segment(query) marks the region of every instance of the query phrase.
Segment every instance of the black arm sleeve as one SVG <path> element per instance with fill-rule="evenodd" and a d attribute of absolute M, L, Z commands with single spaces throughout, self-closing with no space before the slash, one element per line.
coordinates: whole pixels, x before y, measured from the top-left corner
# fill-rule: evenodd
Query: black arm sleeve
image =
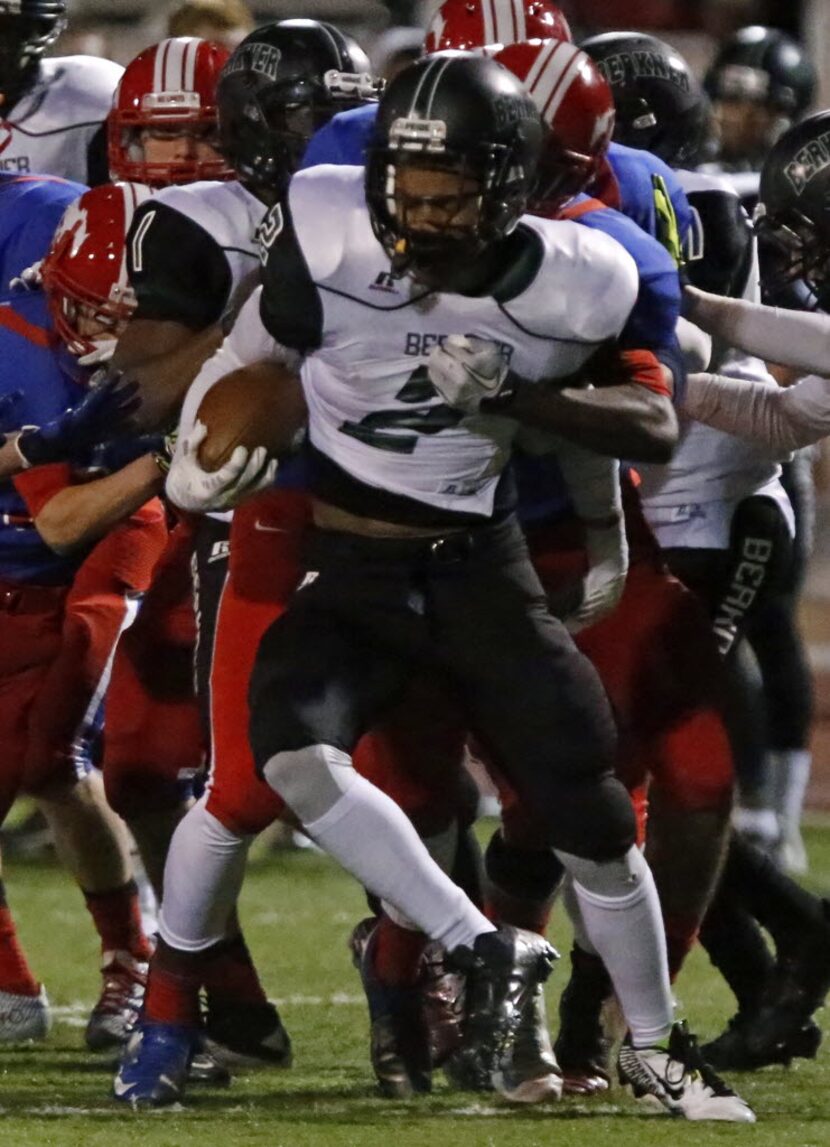
<path fill-rule="evenodd" d="M 127 257 L 128 275 L 137 297 L 136 318 L 178 322 L 194 330 L 202 330 L 219 320 L 227 304 L 232 285 L 232 276 L 225 253 L 208 232 L 185 214 L 150 199 L 136 211 L 127 239 Z"/>
<path fill-rule="evenodd" d="M 695 241 L 693 250 L 689 251 L 686 272 L 692 285 L 715 294 L 731 297 L 741 297 L 744 293 L 752 264 L 753 250 L 752 244 L 753 234 L 749 219 L 736 196 L 728 192 L 714 189 L 692 192 L 687 196 L 693 211 Z"/>
<path fill-rule="evenodd" d="M 90 141 L 87 150 L 87 182 L 90 187 L 94 187 L 110 182 L 106 125 L 102 124 Z"/>
<path fill-rule="evenodd" d="M 258 231 L 263 265 L 260 316 L 267 331 L 278 343 L 305 353 L 318 348 L 322 341 L 323 310 L 319 291 L 312 278 L 287 205 L 283 204 L 273 207 Z"/>

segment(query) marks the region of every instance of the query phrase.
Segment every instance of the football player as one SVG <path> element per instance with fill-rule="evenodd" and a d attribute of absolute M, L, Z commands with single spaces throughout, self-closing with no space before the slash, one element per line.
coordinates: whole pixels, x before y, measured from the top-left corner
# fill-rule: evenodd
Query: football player
<path fill-rule="evenodd" d="M 37 173 L 50 174 L 92 185 L 108 181 L 105 123 L 112 101 L 113 93 L 123 69 L 116 63 L 90 56 L 43 58 L 66 26 L 67 0 L 8 0 L 0 15 L 0 171 L 21 174 Z"/>
<path fill-rule="evenodd" d="M 4 481 L 3 556 L 5 649 L 3 816 L 19 790 L 34 793 L 50 824 L 60 854 L 82 888 L 105 951 L 145 961 L 149 948 L 141 928 L 137 896 L 123 828 L 106 804 L 89 758 L 112 649 L 120 629 L 132 618 L 164 530 L 158 502 L 140 509 L 160 484 L 148 492 L 145 482 L 138 502 L 123 505 L 124 488 L 117 482 L 106 483 L 98 494 L 98 510 L 111 514 L 114 505 L 135 514 L 122 530 L 96 545 L 101 534 L 90 528 L 89 505 L 74 504 L 68 460 L 80 458 L 129 411 L 129 392 L 122 394 L 110 384 L 84 398 L 83 374 L 65 352 L 56 353 L 44 293 L 39 288 L 6 292 L 2 307 L 3 387 L 7 402 L 5 429 L 41 422 L 73 403 L 78 408 L 45 430 L 24 429 L 2 448 L 17 451 L 20 474 Z M 57 213 L 83 189 L 60 181 L 5 176 L 0 188 L 5 239 L 3 272 L 20 278 L 26 266 L 45 257 Z M 7 1040 L 44 1035 L 48 1022 L 48 1006 L 19 958 L 5 959 L 15 940 L 9 919 L 5 920 L 2 965 Z M 76 223 L 83 217 L 71 203 Z"/>
<path fill-rule="evenodd" d="M 736 175 L 732 182 L 749 208 L 757 201 L 759 173 L 770 148 L 787 128 L 806 114 L 812 103 L 816 86 L 815 69 L 804 47 L 778 28 L 754 25 L 741 28 L 721 42 L 705 76 L 704 86 L 711 103 L 714 122 L 717 158 L 713 168 Z"/>
<path fill-rule="evenodd" d="M 682 446 L 668 468 L 646 473 L 645 486 L 649 516 L 676 572 L 708 601 L 724 652 L 728 652 L 746 624 L 744 614 L 759 604 L 765 586 L 784 576 L 789 553 L 788 506 L 775 482 L 776 466 L 758 446 L 697 428 L 685 432 Z M 733 835 L 722 887 L 700 935 L 713 961 L 724 972 L 739 1000 L 739 1022 L 725 1035 L 726 1044 L 709 1044 L 705 1050 L 718 1066 L 747 1066 L 750 1058 L 738 1047 L 747 1018 L 756 1014 L 766 987 L 774 978 L 774 964 L 745 909 L 745 903 L 764 904 L 756 898 L 758 886 L 778 884 L 781 899 L 787 894 L 757 850 Z M 734 191 L 714 177 L 680 172 L 697 217 L 689 252 L 688 272 L 693 281 L 704 282 L 723 294 L 754 294 L 752 240 Z M 665 61 L 660 71 L 648 77 L 622 65 L 633 34 L 619 33 L 597 38 L 602 55 L 623 62 L 609 71 L 621 93 L 621 115 L 650 108 L 652 123 L 645 119 L 644 142 L 661 149 L 661 120 L 671 121 L 670 105 L 676 91 L 682 109 L 688 105 L 695 84 L 678 52 L 650 37 L 650 51 Z M 775 925 L 785 953 L 811 921 L 792 882 L 788 935 Z M 724 360 L 724 372 L 742 379 L 760 376 L 772 393 L 776 393 L 759 360 L 733 358 Z M 738 582 L 757 540 L 760 544 L 751 594 Z M 811 1032 L 805 1037 L 799 1022 L 790 1030 L 791 1048 L 815 1049 Z M 675 160 L 670 139 L 664 158 Z M 677 523 L 679 505 L 689 520 Z M 673 76 L 686 76 L 684 84 L 672 83 Z M 776 1057 L 771 1042 L 764 1053 Z M 688 506 L 699 508 L 690 516 Z"/>
<path fill-rule="evenodd" d="M 787 584 L 770 598 L 749 624 L 748 637 L 761 670 L 762 690 L 755 690 L 755 703 L 767 725 L 766 787 L 769 795 L 760 816 L 748 826 L 789 872 L 806 872 L 807 858 L 800 832 L 800 814 L 811 766 L 810 735 L 814 705 L 812 678 L 796 618 L 796 604 L 804 582 L 812 541 L 815 507 L 813 476 L 814 452 L 806 448 L 784 462 L 782 479 L 792 504 L 796 524 L 793 559 Z M 750 215 L 756 206 L 761 165 L 779 135 L 803 117 L 813 102 L 817 77 L 806 48 L 776 28 L 755 25 L 739 29 L 721 45 L 707 73 L 705 84 L 712 101 L 720 145 L 716 161 L 703 170 L 719 172 L 735 187 Z M 762 228 L 758 235 L 763 302 L 794 309 L 812 305 L 803 280 L 776 273 L 780 249 Z"/>
<path fill-rule="evenodd" d="M 339 107 L 346 107 L 376 92 L 363 50 L 332 26 L 309 20 L 288 20 L 259 27 L 240 44 L 221 73 L 216 92 L 221 152 L 238 178 L 222 182 L 203 180 L 162 190 L 136 216 L 128 251 L 130 277 L 138 299 L 137 311 L 117 349 L 114 361 L 141 380 L 148 419 L 155 422 L 176 413 L 185 384 L 216 344 L 220 321 L 232 314 L 257 279 L 259 263 L 257 233 L 267 209 L 279 199 L 312 131 Z M 222 925 L 223 945 L 200 965 L 193 993 L 180 993 L 198 1009 L 198 992 L 204 985 L 208 995 L 207 1025 L 211 1035 L 240 1052 L 280 1064 L 290 1064 L 290 1044 L 274 1008 L 266 999 L 236 921 L 226 912 Z M 227 573 L 229 514 L 218 514 L 199 518 L 194 529 L 199 609 L 198 691 L 211 741 L 225 746 L 225 729 L 235 743 L 244 737 L 233 691 L 214 694 L 210 686 L 214 620 Z M 163 766 L 167 781 L 152 767 L 162 785 L 150 795 L 140 760 L 127 761 L 122 754 L 121 767 L 108 770 L 108 794 L 139 836 L 153 846 L 152 866 L 159 879 L 170 834 L 185 807 L 176 798 L 175 759 Z M 224 758 L 212 752 L 214 776 L 222 776 Z M 160 806 L 165 808 L 166 832 L 161 831 Z M 190 375 L 174 365 L 187 359 Z M 158 992 L 146 1002 L 151 1012 Z"/>
<path fill-rule="evenodd" d="M 506 590 L 510 568 L 523 579 L 531 572 L 523 551 L 501 550 L 511 519 L 501 517 L 499 490 L 506 444 L 486 433 L 485 409 L 550 429 L 567 420 L 544 386 L 515 381 L 498 351 L 476 377 L 430 366 L 418 410 L 407 407 L 406 379 L 429 359 L 431 334 L 438 344 L 459 323 L 510 348 L 510 366 L 537 379 L 568 372 L 586 358 L 587 344 L 544 348 L 538 337 L 573 324 L 588 343 L 610 332 L 584 329 L 586 311 L 551 314 L 557 276 L 567 274 L 570 290 L 602 265 L 602 304 L 591 311 L 591 322 L 622 324 L 636 296 L 636 274 L 627 293 L 619 276 L 634 269 L 621 247 L 584 229 L 518 217 L 527 198 L 540 137 L 532 104 L 509 74 L 488 60 L 438 57 L 400 72 L 380 103 L 377 142 L 366 170 L 366 211 L 361 170 L 325 168 L 296 177 L 287 197 L 292 223 L 279 232 L 269 250 L 264 287 L 243 309 L 231 337 L 195 383 L 201 389 L 273 340 L 280 361 L 301 368 L 310 412 L 310 452 L 315 509 L 314 569 L 260 646 L 252 684 L 252 738 L 259 768 L 319 843 L 383 898 L 451 950 L 471 946 L 481 960 L 468 979 L 468 1009 L 477 1021 L 467 1033 L 466 1055 L 484 1077 L 505 1066 L 492 1051 L 493 1011 L 479 995 L 485 982 L 490 1000 L 503 998 L 507 985 L 490 963 L 497 948 L 515 980 L 534 984 L 541 940 L 518 931 L 493 931 L 428 859 L 399 810 L 351 770 L 349 753 L 362 727 L 423 656 L 439 656 L 465 685 L 466 701 L 521 795 L 531 796 L 575 882 L 590 931 L 611 962 L 637 1034 L 622 1053 L 621 1070 L 679 1113 L 752 1119 L 747 1107 L 731 1093 L 718 1095 L 683 1069 L 685 1037 L 675 1028 L 669 1048 L 636 1046 L 656 1038 L 651 1023 L 672 1027 L 663 1003 L 667 982 L 648 870 L 634 846 L 629 800 L 610 774 L 594 772 L 600 760 L 611 766 L 595 677 L 545 611 L 527 628 L 526 605 Z M 257 455 L 236 458 L 223 474 L 224 490 L 204 481 L 193 451 L 204 432 L 198 426 L 172 468 L 168 486 L 177 501 L 195 508 L 238 495 L 240 472 L 250 477 Z M 534 649 L 536 700 L 525 692 L 521 707 L 533 706 L 534 720 L 514 723 L 513 702 L 503 689 L 502 655 L 522 634 Z M 568 739 L 569 783 L 546 754 L 562 737 L 570 705 L 590 706 L 590 766 L 572 790 L 586 741 Z M 293 701 L 313 680 L 328 689 L 337 675 L 343 728 L 322 728 L 332 711 L 325 706 L 300 716 Z M 549 641 L 569 652 L 559 671 L 581 679 L 565 710 L 549 703 L 564 685 L 541 679 Z M 610 936 L 631 925 L 643 945 L 636 974 Z M 390 266 L 394 299 L 377 304 L 370 292 L 379 260 Z M 522 252 L 540 233 L 557 256 L 525 266 Z M 361 377 L 374 380 L 357 395 L 347 380 L 349 355 L 365 356 Z M 357 316 L 380 305 L 388 317 L 361 336 Z M 683 1092 L 672 1101 L 660 1079 L 677 1064 Z M 622 897 L 615 873 L 629 872 L 636 865 L 638 892 Z M 672 432 L 655 428 L 649 450 L 665 450 Z M 536 743 L 528 731 L 539 719 L 554 726 Z M 602 855 L 595 852 L 593 832 L 607 815 Z M 496 116 L 494 101 L 517 101 L 510 114 Z M 361 618 L 361 642 L 355 643 L 347 615 Z M 296 290 L 273 293 L 289 272 Z M 573 810 L 568 828 L 560 819 L 563 800 Z M 579 819 L 579 856 L 568 850 Z M 319 235 L 322 200 L 331 230 Z M 516 321 L 534 341 L 516 339 Z M 340 211 L 353 220 L 345 238 Z M 385 628 L 382 653 L 374 627 Z M 475 609 L 480 589 L 489 604 Z M 328 352 L 317 353 L 324 330 Z M 532 310 L 539 290 L 546 302 Z"/>

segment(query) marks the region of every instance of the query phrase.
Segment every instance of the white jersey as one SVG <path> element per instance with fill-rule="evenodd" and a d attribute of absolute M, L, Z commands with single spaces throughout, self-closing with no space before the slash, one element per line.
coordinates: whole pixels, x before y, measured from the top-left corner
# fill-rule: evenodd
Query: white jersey
<path fill-rule="evenodd" d="M 162 204 L 189 220 L 202 230 L 201 241 L 216 248 L 227 266 L 229 277 L 229 292 L 225 307 L 229 304 L 240 289 L 259 268 L 258 231 L 266 210 L 262 202 L 237 181 L 201 181 L 190 184 L 165 188 L 155 194 L 152 208 Z M 181 247 L 170 252 L 173 258 L 181 257 Z"/>
<path fill-rule="evenodd" d="M 764 446 L 682 418 L 680 440 L 668 465 L 636 465 L 642 479 L 640 490 L 644 513 L 662 547 L 725 548 L 729 547 L 731 519 L 736 505 L 747 496 L 765 494 L 778 502 L 790 522 L 793 513 L 780 480 L 781 468 Z M 676 172 L 690 203 L 698 228 L 701 258 L 706 258 L 706 228 L 695 205 L 695 193 L 718 193 L 735 197 L 736 193 L 723 177 L 683 171 Z M 776 383 L 761 360 L 721 346 L 719 374 L 775 387 Z M 754 302 L 759 296 L 756 246 L 753 239 L 752 259 L 740 296 Z"/>
<path fill-rule="evenodd" d="M 89 183 L 88 152 L 90 144 L 106 119 L 112 104 L 113 95 L 123 71 L 122 67 L 110 61 L 90 56 L 70 56 L 44 59 L 41 63 L 36 83 L 8 112 L 8 118 L 0 118 L 0 170 L 17 174 L 47 174 L 82 183 Z"/>
<path fill-rule="evenodd" d="M 295 175 L 289 194 L 290 227 L 276 208 L 263 225 L 262 236 L 267 252 L 261 308 L 262 321 L 276 343 L 306 351 L 301 373 L 308 408 L 310 444 L 346 476 L 364 486 L 448 512 L 487 517 L 492 513 L 497 483 L 509 457 L 515 422 L 491 415 L 468 417 L 444 405 L 428 378 L 426 366 L 430 350 L 451 334 L 464 334 L 497 342 L 515 373 L 528 380 L 567 377 L 579 368 L 601 343 L 619 334 L 637 297 L 638 279 L 634 261 L 614 240 L 576 224 L 525 217 L 519 225 L 533 233 L 534 266 L 518 293 L 505 300 L 430 292 L 408 278 L 392 279 L 387 255 L 373 233 L 365 203 L 362 168 L 319 166 Z M 200 388 L 243 363 L 261 357 L 263 337 L 257 334 L 257 300 L 251 299 L 225 346 L 209 365 L 211 378 L 196 380 Z"/>
<path fill-rule="evenodd" d="M 129 277 L 139 301 L 137 316 L 179 321 L 196 329 L 208 327 L 236 305 L 237 298 L 250 291 L 259 270 L 258 229 L 265 211 L 263 204 L 238 182 L 204 181 L 161 189 L 137 212 L 129 235 L 127 260 Z M 228 521 L 232 514 L 218 513 L 209 516 Z"/>

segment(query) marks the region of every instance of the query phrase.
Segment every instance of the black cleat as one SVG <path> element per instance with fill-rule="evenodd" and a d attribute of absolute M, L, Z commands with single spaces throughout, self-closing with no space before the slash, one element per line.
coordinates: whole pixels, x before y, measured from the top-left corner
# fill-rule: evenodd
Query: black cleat
<path fill-rule="evenodd" d="M 559 1007 L 560 1027 L 554 1050 L 562 1072 L 564 1093 L 584 1096 L 607 1090 L 610 1085 L 611 1076 L 609 1064 L 611 1041 L 605 1031 L 602 1020 L 603 1004 L 613 991 L 611 980 L 600 957 L 583 951 L 575 946 L 571 953 L 572 972 L 571 977 L 560 998 Z"/>
<path fill-rule="evenodd" d="M 445 1071 L 452 1084 L 466 1090 L 481 1091 L 498 1090 L 507 1097 L 512 1089 L 510 1071 L 515 1043 L 525 1007 L 533 998 L 537 988 L 549 976 L 556 953 L 542 936 L 522 929 L 504 926 L 497 930 L 479 935 L 472 949 L 458 948 L 450 954 L 450 962 L 467 973 L 466 1010 L 461 1047 L 445 1064 Z"/>
<path fill-rule="evenodd" d="M 789 1026 L 787 1030 L 779 1023 L 773 1026 L 766 1021 L 761 1022 L 761 1011 L 751 1013 L 739 1012 L 733 1017 L 722 1034 L 714 1040 L 702 1046 L 701 1050 L 708 1063 L 717 1070 L 733 1070 L 750 1071 L 772 1065 L 789 1065 L 794 1058 L 814 1058 L 822 1040 L 821 1029 L 811 1019 L 800 1027 Z"/>
<path fill-rule="evenodd" d="M 206 1049 L 223 1066 L 250 1066 L 265 1065 L 287 1069 L 292 1063 L 291 1040 L 273 1003 L 251 1003 L 228 1000 L 220 1002 L 211 997 L 203 1023 Z"/>

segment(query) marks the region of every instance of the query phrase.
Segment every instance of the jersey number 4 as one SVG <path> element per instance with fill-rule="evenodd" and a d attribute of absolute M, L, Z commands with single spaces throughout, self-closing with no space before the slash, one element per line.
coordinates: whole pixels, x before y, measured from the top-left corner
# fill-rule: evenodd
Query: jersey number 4
<path fill-rule="evenodd" d="M 371 412 L 358 422 L 346 421 L 339 427 L 340 431 L 372 447 L 400 454 L 413 454 L 420 435 L 437 434 L 458 425 L 464 414 L 445 405 L 422 407 L 424 403 L 435 397 L 436 392 L 429 378 L 426 366 L 420 366 L 411 374 L 402 388 L 395 396 L 397 401 L 412 405 L 412 409 Z"/>

